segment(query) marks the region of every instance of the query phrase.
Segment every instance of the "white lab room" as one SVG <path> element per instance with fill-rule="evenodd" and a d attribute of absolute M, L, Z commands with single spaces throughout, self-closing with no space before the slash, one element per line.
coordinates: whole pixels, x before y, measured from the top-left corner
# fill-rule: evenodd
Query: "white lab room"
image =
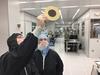
<path fill-rule="evenodd" d="M 100 0 L 0 0 L 0 75 L 100 75 Z"/>

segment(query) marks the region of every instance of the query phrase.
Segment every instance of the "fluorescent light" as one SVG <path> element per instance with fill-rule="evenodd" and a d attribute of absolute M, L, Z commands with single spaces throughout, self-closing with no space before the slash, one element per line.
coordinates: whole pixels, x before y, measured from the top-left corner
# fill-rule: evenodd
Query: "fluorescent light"
<path fill-rule="evenodd" d="M 54 0 L 50 0 L 48 1 L 27 1 L 19 2 L 19 4 L 23 4 L 30 3 L 41 3 L 52 2 Z"/>
<path fill-rule="evenodd" d="M 73 20 L 75 18 L 78 13 L 79 13 L 80 9 L 78 9 L 72 18 Z"/>
<path fill-rule="evenodd" d="M 43 9 L 42 11 L 41 9 L 41 13 L 44 13 Z"/>
<path fill-rule="evenodd" d="M 79 6 L 63 6 L 60 8 L 77 8 Z"/>
<path fill-rule="evenodd" d="M 19 4 L 30 3 L 40 3 L 53 2 L 57 2 L 54 0 L 46 0 L 42 1 L 44 0 L 40 1 L 42 0 L 38 0 L 36 1 L 25 1 L 21 2 L 20 0 Z M 69 1 L 67 0 L 56 0 L 59 1 Z"/>
<path fill-rule="evenodd" d="M 59 10 L 60 16 L 61 14 L 61 19 L 63 19 L 62 15 L 61 10 Z"/>
<path fill-rule="evenodd" d="M 24 9 L 20 9 L 23 10 L 35 10 L 37 8 L 22 8 Z"/>
<path fill-rule="evenodd" d="M 60 9 L 59 12 L 61 16 L 62 23 L 64 24 L 63 17 Z"/>
<path fill-rule="evenodd" d="M 39 9 L 45 10 L 47 8 L 23 8 L 20 10 L 41 10 Z"/>
<path fill-rule="evenodd" d="M 43 10 L 47 8 L 41 8 L 39 9 L 43 9 Z"/>
<path fill-rule="evenodd" d="M 19 2 L 19 4 L 23 4 L 28 2 L 24 1 L 23 2 Z"/>
<path fill-rule="evenodd" d="M 49 2 L 53 2 L 55 0 L 46 0 L 44 1 L 32 1 L 35 3 L 42 3 Z"/>
<path fill-rule="evenodd" d="M 86 5 L 83 7 L 98 7 L 99 6 L 100 8 L 100 5 Z"/>
<path fill-rule="evenodd" d="M 57 0 L 60 1 L 69 1 L 67 0 Z"/>

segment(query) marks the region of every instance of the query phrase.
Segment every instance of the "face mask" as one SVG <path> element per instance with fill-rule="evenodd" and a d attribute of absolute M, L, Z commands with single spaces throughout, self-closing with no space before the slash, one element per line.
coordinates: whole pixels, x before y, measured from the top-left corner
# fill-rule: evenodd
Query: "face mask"
<path fill-rule="evenodd" d="M 46 56 L 48 52 L 49 48 L 48 46 L 46 47 L 44 47 L 39 49 L 42 53 L 42 55 Z"/>
<path fill-rule="evenodd" d="M 49 48 L 49 44 L 47 44 L 44 46 L 39 45 L 38 48 L 38 49 L 43 53 L 41 54 L 46 56 L 48 52 Z"/>
<path fill-rule="evenodd" d="M 47 46 L 48 48 L 48 43 L 46 46 L 38 46 L 38 49 L 41 51 L 46 50 Z"/>

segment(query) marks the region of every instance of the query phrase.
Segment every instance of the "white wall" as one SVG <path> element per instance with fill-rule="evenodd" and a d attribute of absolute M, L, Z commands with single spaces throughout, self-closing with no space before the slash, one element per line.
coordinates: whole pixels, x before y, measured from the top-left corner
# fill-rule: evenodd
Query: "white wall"
<path fill-rule="evenodd" d="M 17 24 L 20 24 L 20 8 L 18 2 L 18 0 L 8 0 L 8 7 L 9 21 L 9 30 L 10 36 L 12 33 L 19 32 L 20 32 L 20 31 L 17 26 Z"/>
<path fill-rule="evenodd" d="M 21 12 L 21 30 L 24 34 L 25 35 L 29 32 L 33 31 L 32 30 L 32 22 L 37 23 L 36 17 L 33 16 L 27 13 L 23 12 Z"/>
<path fill-rule="evenodd" d="M 24 13 L 24 21 L 25 25 L 24 23 L 25 27 L 25 31 L 26 35 L 27 33 L 32 31 L 32 22 L 37 23 L 36 17 L 33 16 L 26 13 Z"/>
<path fill-rule="evenodd" d="M 18 27 L 17 29 L 17 24 L 20 24 L 20 8 L 18 4 L 18 0 L 0 0 L 0 11 L 1 9 L 0 14 L 0 55 L 8 50 L 8 48 L 6 42 L 6 41 L 9 36 L 10 35 L 15 32 L 19 32 Z"/>
<path fill-rule="evenodd" d="M 86 54 L 89 58 L 89 50 L 90 38 L 90 20 L 87 18 L 85 21 L 85 35 L 84 39 L 85 43 L 84 41 L 85 51 Z"/>
<path fill-rule="evenodd" d="M 100 39 L 93 38 L 95 39 L 90 39 L 90 43 L 89 46 L 90 44 L 89 49 L 89 57 L 96 58 L 100 57 Z"/>
<path fill-rule="evenodd" d="M 8 50 L 7 47 L 6 41 L 8 37 L 9 33 L 8 24 L 8 0 L 0 0 L 0 55 L 7 51 Z"/>
<path fill-rule="evenodd" d="M 80 19 L 79 24 L 79 38 L 82 45 L 82 48 L 84 51 L 85 47 L 84 40 L 84 36 L 82 36 L 82 21 Z"/>
<path fill-rule="evenodd" d="M 86 13 L 81 17 L 80 18 L 78 21 L 79 25 L 80 23 L 79 30 L 79 37 L 81 40 L 82 45 L 84 50 L 85 50 L 86 55 L 89 56 L 89 41 L 90 33 L 89 35 L 90 29 L 89 30 L 90 26 L 90 11 L 89 11 Z M 84 28 L 84 36 L 82 36 L 82 22 L 84 22 L 85 23 Z"/>
<path fill-rule="evenodd" d="M 9 2 L 8 3 L 9 9 L 8 7 L 9 11 L 9 31 L 10 35 L 15 32 L 23 32 L 24 36 L 25 35 L 32 30 L 31 28 L 32 22 L 36 22 L 36 21 L 35 17 L 31 15 L 20 11 L 20 5 L 18 4 L 18 0 L 8 0 Z M 21 26 L 19 29 L 17 26 L 17 24 L 20 24 Z"/>
<path fill-rule="evenodd" d="M 89 43 L 89 57 L 97 58 L 100 57 L 100 38 L 90 38 Z M 100 19 L 100 9 L 91 9 L 90 11 L 91 15 L 91 19 Z"/>
<path fill-rule="evenodd" d="M 23 32 L 23 36 L 25 34 L 25 30 L 24 23 L 25 25 L 24 20 L 24 13 L 22 12 L 20 12 L 20 20 L 21 26 L 20 31 Z"/>
<path fill-rule="evenodd" d="M 91 9 L 90 11 L 91 15 L 90 18 L 95 19 L 100 19 L 100 9 Z"/>

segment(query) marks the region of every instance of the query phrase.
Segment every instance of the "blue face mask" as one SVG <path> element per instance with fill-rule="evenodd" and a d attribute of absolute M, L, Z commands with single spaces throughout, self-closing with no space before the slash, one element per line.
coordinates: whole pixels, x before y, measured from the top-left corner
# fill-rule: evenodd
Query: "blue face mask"
<path fill-rule="evenodd" d="M 49 48 L 48 44 L 47 46 L 43 47 L 38 47 L 38 48 L 42 53 L 43 55 L 47 55 Z"/>

